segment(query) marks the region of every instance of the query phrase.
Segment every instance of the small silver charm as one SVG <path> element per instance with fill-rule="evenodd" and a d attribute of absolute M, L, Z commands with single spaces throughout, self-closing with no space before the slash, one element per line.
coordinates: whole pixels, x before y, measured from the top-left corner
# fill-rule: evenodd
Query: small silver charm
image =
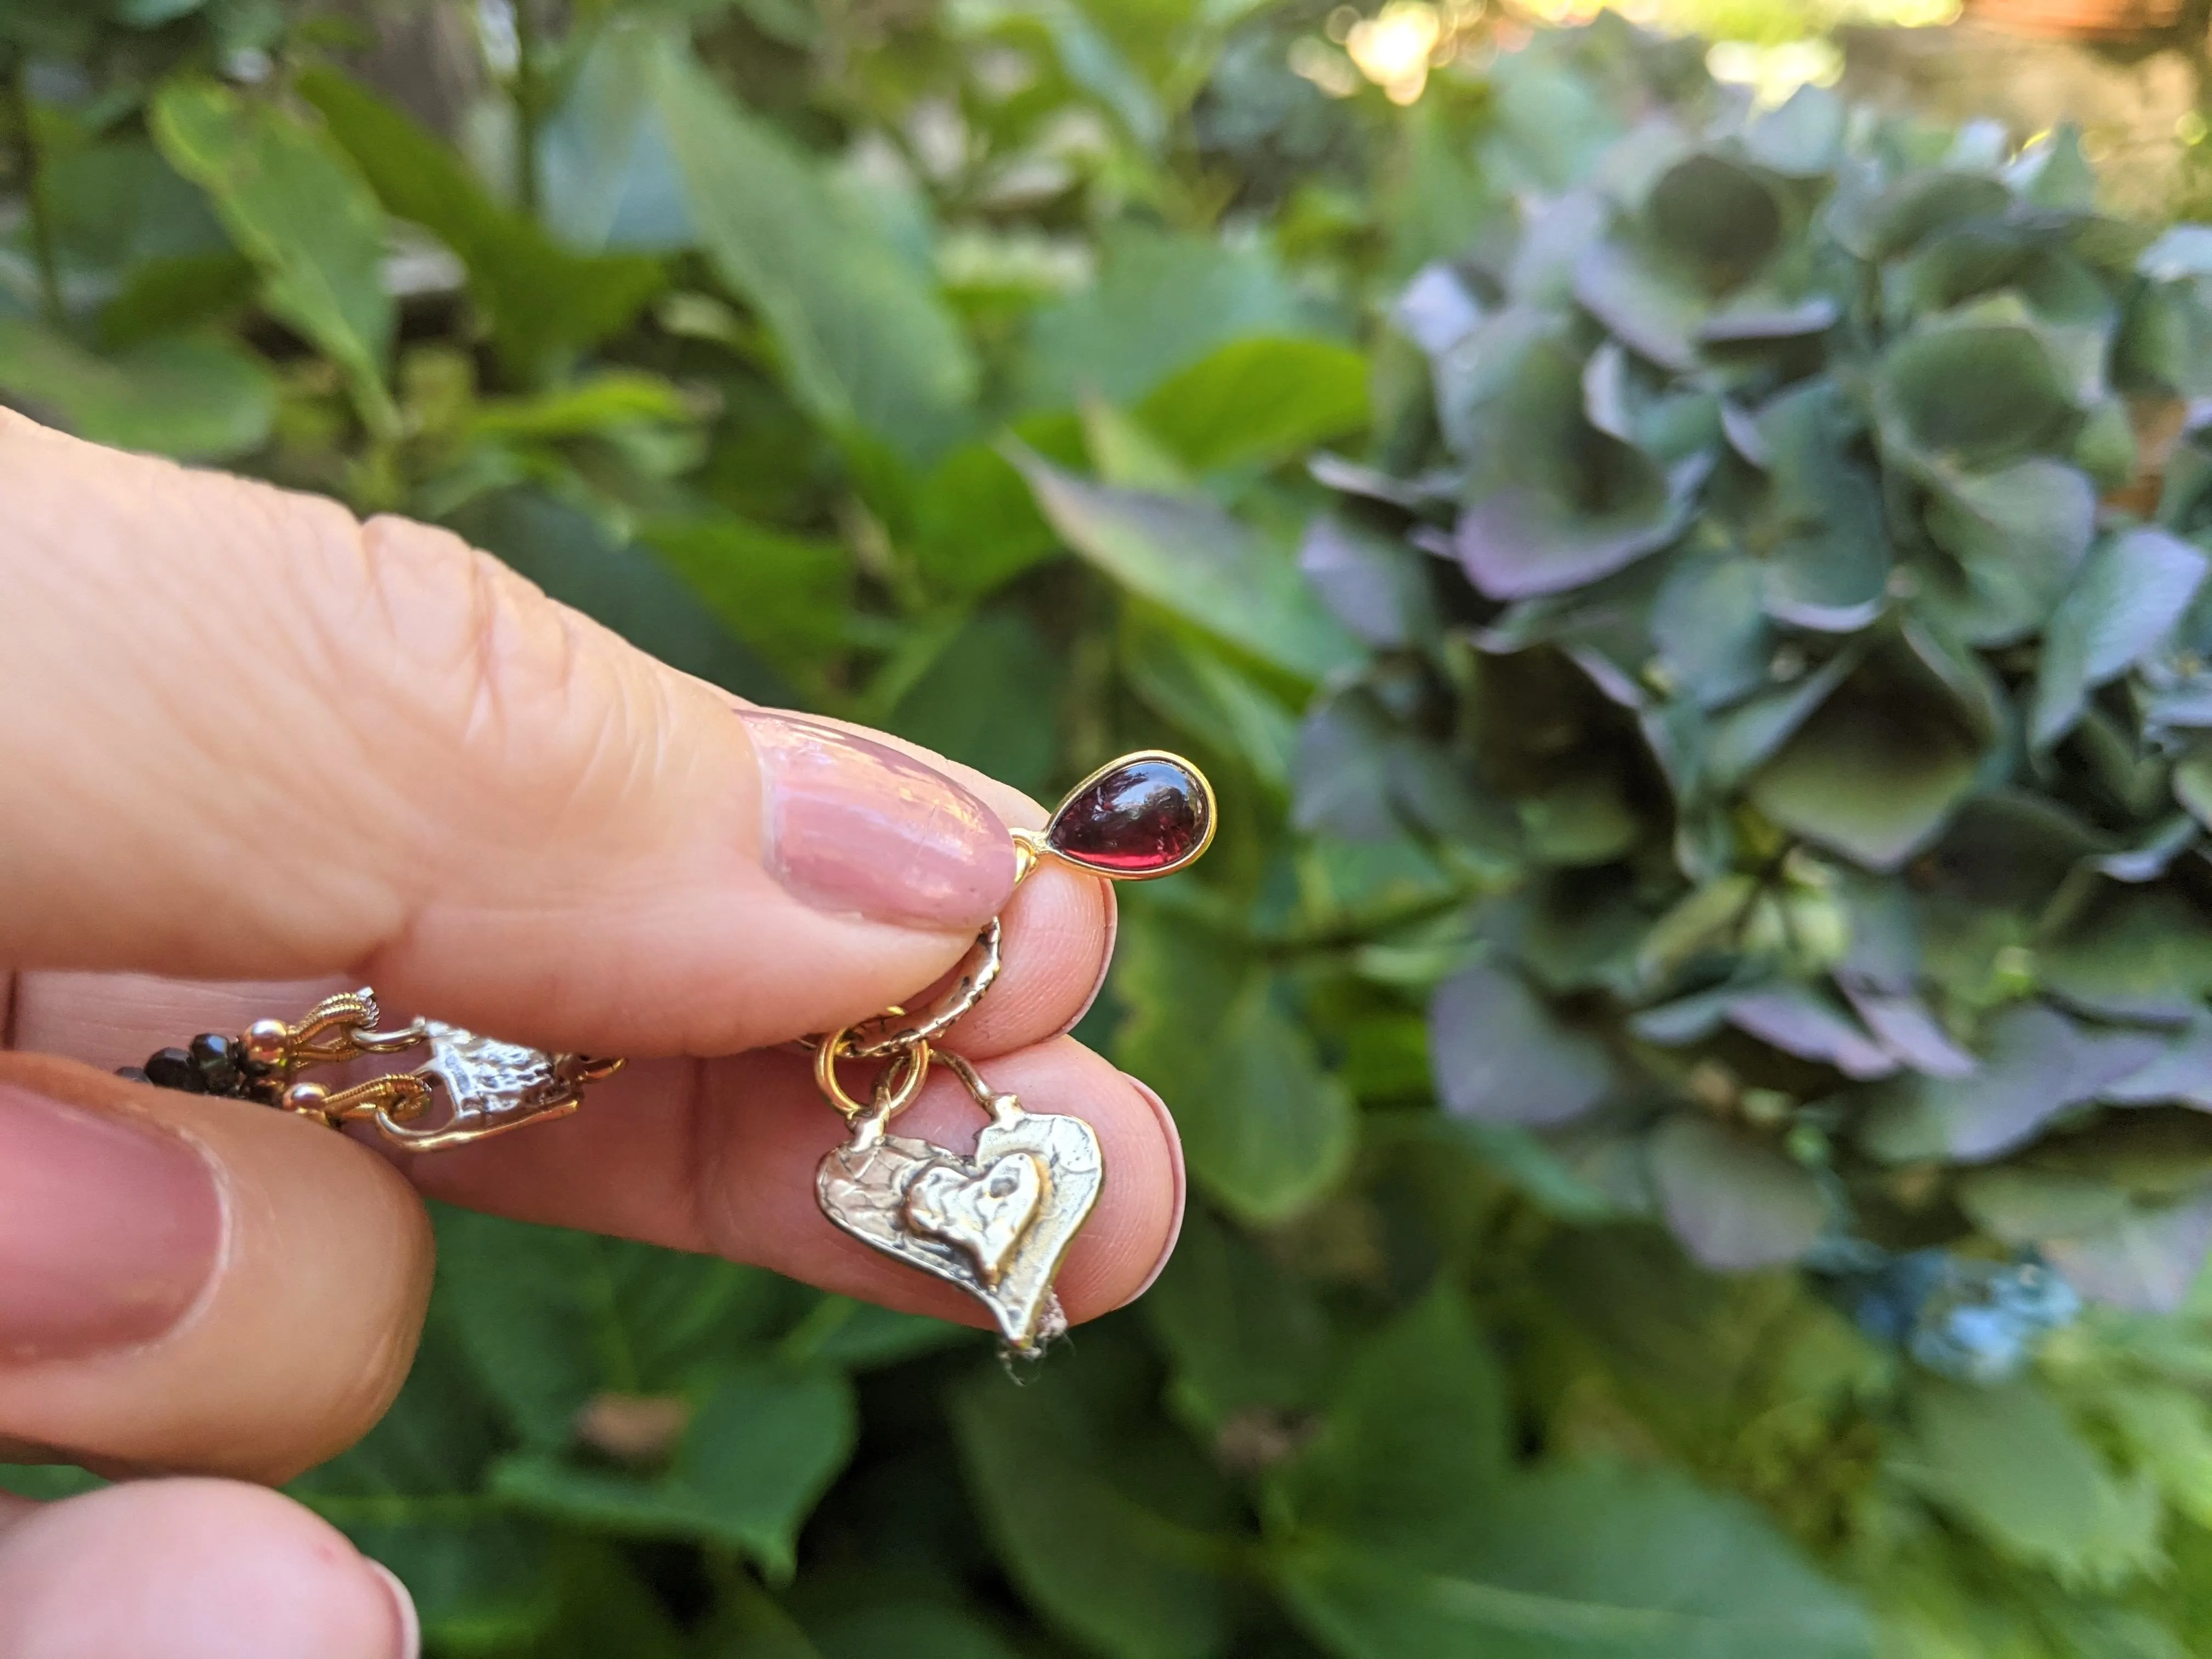
<path fill-rule="evenodd" d="M 558 1056 L 482 1036 L 439 1021 L 426 1019 L 416 1023 L 422 1036 L 429 1044 L 430 1058 L 416 1069 L 415 1075 L 436 1086 L 449 1109 L 441 1119 L 426 1125 L 397 1120 L 387 1111 L 378 1114 L 378 1127 L 388 1138 L 413 1150 L 428 1151 L 468 1143 L 526 1124 L 568 1115 L 582 1103 L 582 1079 Z"/>
<path fill-rule="evenodd" d="M 991 1118 L 971 1155 L 886 1132 L 889 1118 L 917 1094 L 930 1057 L 890 1066 L 870 1104 L 852 1115 L 852 1138 L 823 1158 L 817 1188 L 823 1211 L 834 1224 L 875 1248 L 962 1288 L 988 1308 L 1010 1352 L 1031 1357 L 1066 1330 L 1067 1321 L 1052 1289 L 1053 1278 L 1103 1187 L 1103 1163 L 1096 1132 L 1079 1117 L 1026 1112 L 1013 1095 L 991 1091 L 964 1059 L 947 1054 L 933 1056 L 953 1069 Z"/>

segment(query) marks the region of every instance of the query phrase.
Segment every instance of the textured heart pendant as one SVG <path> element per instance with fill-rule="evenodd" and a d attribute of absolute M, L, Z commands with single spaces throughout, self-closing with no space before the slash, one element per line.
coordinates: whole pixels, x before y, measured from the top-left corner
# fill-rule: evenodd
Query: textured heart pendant
<path fill-rule="evenodd" d="M 964 1289 L 989 1309 L 1007 1346 L 1018 1354 L 1033 1354 L 1066 1328 L 1051 1281 L 1103 1186 L 1103 1166 L 1097 1137 L 1087 1121 L 1069 1115 L 1026 1113 L 1012 1095 L 990 1093 L 976 1079 L 969 1086 L 993 1116 L 971 1156 L 884 1130 L 887 1114 L 870 1111 L 854 1119 L 853 1137 L 825 1156 L 817 1175 L 821 1207 L 833 1223 L 875 1248 Z M 959 1061 L 954 1067 L 972 1080 L 973 1070 Z"/>

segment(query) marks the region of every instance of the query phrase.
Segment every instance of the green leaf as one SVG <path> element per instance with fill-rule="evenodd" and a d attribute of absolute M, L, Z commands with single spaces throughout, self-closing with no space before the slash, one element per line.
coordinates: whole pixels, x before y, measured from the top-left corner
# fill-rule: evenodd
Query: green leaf
<path fill-rule="evenodd" d="M 2030 736 L 2036 746 L 2047 748 L 2074 726 L 2090 691 L 2125 672 L 2159 645 L 2184 615 L 2203 580 L 2208 567 L 2205 554 L 2189 544 L 2154 528 L 2142 527 L 2112 538 L 2090 555 L 2047 629 L 2030 720 Z"/>
<path fill-rule="evenodd" d="M 1230 1629 L 1231 1586 L 1224 1576 L 1232 1540 L 1221 1531 L 1231 1504 L 1187 1449 L 1171 1448 L 1151 1425 L 1123 1427 L 1124 1414 L 1089 1407 L 1071 1389 L 1085 1380 L 1073 1364 L 1060 1364 L 1039 1386 L 1016 1388 L 994 1370 L 980 1372 L 953 1390 L 950 1412 L 973 1494 L 986 1529 L 1018 1587 L 1042 1612 L 1108 1659 L 1209 1659 L 1219 1651 Z M 1081 1358 L 1089 1361 L 1102 1350 L 1095 1337 Z"/>
<path fill-rule="evenodd" d="M 397 320 L 392 301 L 381 283 L 385 222 L 377 201 L 350 161 L 319 131 L 268 100 L 251 99 L 213 82 L 188 78 L 171 82 L 157 94 L 149 115 L 151 129 L 170 165 L 206 190 L 236 246 L 261 271 L 264 301 L 273 314 L 297 329 L 341 368 L 365 422 L 380 433 L 395 433 L 399 421 L 383 378 Z"/>
<path fill-rule="evenodd" d="M 1893 870 L 1934 839 L 1976 783 L 1985 735 L 1974 730 L 1972 712 L 1960 708 L 1925 670 L 1904 675 L 1854 677 L 1821 702 L 1780 750 L 1749 781 L 1748 796 L 1775 823 L 1875 871 Z"/>
<path fill-rule="evenodd" d="M 1958 577 L 1937 570 L 1919 602 L 1967 644 L 1989 645 L 2008 643 L 2042 627 L 2073 579 L 2094 533 L 2095 488 L 2080 469 L 2044 458 L 2033 458 L 1984 473 L 1947 477 L 1927 514 L 1929 533 L 1958 562 Z"/>
<path fill-rule="evenodd" d="M 1562 1021 L 1516 971 L 1498 963 L 1482 960 L 1438 987 L 1430 1005 L 1429 1023 L 1432 1061 L 1445 1110 L 1486 1123 L 1553 1124 L 1578 1117 L 1599 1103 L 1614 1085 L 1613 1066 L 1597 1038 Z"/>
<path fill-rule="evenodd" d="M 729 514 L 649 521 L 640 532 L 641 541 L 669 562 L 727 628 L 795 684 L 811 684 L 820 680 L 828 658 L 841 647 L 855 574 L 848 552 L 836 542 L 786 534 Z"/>
<path fill-rule="evenodd" d="M 1884 441 L 1908 453 L 1942 460 L 1971 469 L 1987 469 L 2038 448 L 2065 447 L 2067 430 L 2075 413 L 2073 380 L 2042 333 L 2021 322 L 1958 319 L 1923 328 L 1892 344 L 1877 366 L 1875 392 Z"/>
<path fill-rule="evenodd" d="M 831 428 L 860 426 L 915 459 L 944 451 L 959 434 L 977 384 L 977 366 L 948 308 L 868 212 L 777 130 L 738 106 L 688 56 L 669 46 L 655 66 L 655 99 L 684 179 L 700 244 L 720 278 L 759 313 L 775 344 L 797 400 Z"/>
<path fill-rule="evenodd" d="M 2106 1087 L 2140 1069 L 2158 1054 L 2161 1041 L 2153 1033 L 2085 1027 L 2039 1004 L 2018 1004 L 2001 1011 L 1988 1025 L 1979 1068 L 1967 1076 L 1946 1078 L 1910 1074 L 1881 1085 L 1860 1133 L 1861 1140 L 1875 1157 L 1893 1164 L 1944 1156 L 1966 1162 L 1987 1161 L 2031 1139 L 2051 1117 L 2066 1107 L 2097 1097 Z"/>
<path fill-rule="evenodd" d="M 1140 1306 L 1175 1369 L 1175 1399 L 1207 1432 L 1217 1432 L 1235 1413 L 1255 1407 L 1288 1409 L 1311 1405 L 1318 1392 L 1331 1348 L 1330 1324 L 1313 1288 L 1206 1209 L 1194 1206 L 1187 1215 L 1174 1256 Z"/>
<path fill-rule="evenodd" d="M 787 683 L 726 626 L 702 597 L 660 557 L 641 547 L 623 544 L 574 507 L 532 489 L 519 488 L 480 499 L 451 515 L 450 526 L 476 545 L 492 552 L 557 599 L 600 622 L 663 662 L 765 704 L 785 706 L 799 701 Z"/>
<path fill-rule="evenodd" d="M 1024 616 L 1010 610 L 989 610 L 968 620 L 905 690 L 884 719 L 888 729 L 1013 786 L 1042 796 L 1052 786 L 1060 753 L 1060 689 L 1066 677 L 1066 659 Z"/>
<path fill-rule="evenodd" d="M 1710 1268 L 1739 1270 L 1774 1265 L 1800 1259 L 1819 1238 L 1828 1219 L 1828 1204 L 1813 1176 L 1766 1144 L 1730 1131 L 1692 1112 L 1671 1115 L 1653 1135 L 1650 1155 L 1654 1180 L 1670 1227 L 1694 1257 Z"/>
<path fill-rule="evenodd" d="M 440 1210 L 441 1288 L 453 1310 L 459 1341 L 527 1445 L 551 1449 L 570 1445 L 581 1407 L 600 1393 L 672 1395 L 757 1354 L 785 1294 L 781 1282 L 763 1270 L 571 1231 L 532 1226 L 465 1211 Z"/>
<path fill-rule="evenodd" d="M 956 597 L 979 598 L 1054 555 L 1060 545 L 1023 475 L 994 446 L 976 442 L 953 451 L 923 479 L 915 501 L 914 558 L 918 568 L 932 581 Z"/>
<path fill-rule="evenodd" d="M 2190 1018 L 2212 988 L 2212 917 L 2173 884 L 2100 882 L 2078 915 L 2041 946 L 2038 960 L 2045 985 L 2066 1002 L 2084 1011 L 2116 1018 L 2178 1022 Z"/>
<path fill-rule="evenodd" d="M 1245 763 L 1261 781 L 1279 789 L 1287 786 L 1298 740 L 1297 721 L 1278 696 L 1258 684 L 1194 631 L 1131 606 L 1124 635 L 1123 669 L 1137 695 L 1199 742 L 1226 749 Z"/>
<path fill-rule="evenodd" d="M 495 1409 L 466 1364 L 446 1305 L 434 1311 L 404 1388 L 390 1410 L 360 1443 L 292 1484 L 289 1492 L 343 1530 L 364 1553 L 390 1566 L 408 1586 L 432 1640 L 477 1646 L 516 1640 L 544 1625 L 553 1569 L 546 1529 L 530 1517 L 514 1514 L 485 1488 L 489 1468 L 506 1444 Z"/>
<path fill-rule="evenodd" d="M 1508 1468 L 1509 1413 L 1504 1381 L 1457 1289 L 1441 1283 L 1410 1310 L 1361 1344 L 1334 1394 L 1319 1437 L 1277 1481 L 1273 1496 L 1288 1508 L 1300 1530 L 1346 1538 L 1425 1561 L 1448 1559 L 1497 1499 Z"/>
<path fill-rule="evenodd" d="M 532 1512 L 632 1535 L 712 1540 L 744 1551 L 776 1580 L 791 1577 L 797 1530 L 850 1456 L 858 1428 L 850 1383 L 834 1368 L 763 1363 L 733 1368 L 709 1392 L 694 1413 L 667 1472 L 653 1478 L 569 1462 L 547 1453 L 525 1453 L 504 1461 L 493 1472 L 493 1489 L 508 1502 Z"/>
<path fill-rule="evenodd" d="M 1314 598 L 1292 563 L 1255 532 L 1203 498 L 1164 496 L 1094 484 L 1060 470 L 1024 448 L 1012 453 L 1047 518 L 1075 550 L 1127 588 L 1269 663 L 1309 679 L 1319 679 L 1354 656 L 1357 644 Z"/>
<path fill-rule="evenodd" d="M 409 117 L 357 83 L 325 67 L 314 67 L 295 82 L 392 214 L 427 228 L 463 261 L 473 295 L 489 318 L 495 343 L 511 370 L 525 376 L 542 368 L 554 352 L 588 346 L 622 329 L 665 280 L 658 261 L 637 255 L 583 257 L 563 249 L 535 225 L 495 202 L 451 151 Z"/>
<path fill-rule="evenodd" d="M 1367 361 L 1357 351 L 1327 341 L 1287 337 L 1255 337 L 1233 342 L 1164 380 L 1135 408 L 1137 417 L 1190 468 L 1204 471 L 1256 463 L 1272 465 L 1296 457 L 1311 447 L 1363 428 L 1369 419 Z"/>
<path fill-rule="evenodd" d="M 1354 1112 L 1342 1087 L 1317 1061 L 1310 1036 L 1285 1010 L 1276 976 L 1226 942 L 1184 921 L 1128 906 L 1125 908 L 1112 991 L 1130 1014 L 1114 1043 L 1116 1063 L 1153 1085 L 1176 1115 L 1193 1177 L 1234 1212 L 1255 1222 L 1279 1219 L 1304 1208 L 1337 1181 L 1351 1153 Z"/>
<path fill-rule="evenodd" d="M 1369 645 L 1384 648 L 1401 647 L 1431 637 L 1437 629 L 1436 605 L 1426 567 L 1427 556 L 1349 514 L 1330 514 L 1314 519 L 1300 547 L 1299 569 L 1337 618 Z"/>
<path fill-rule="evenodd" d="M 1899 1473 L 2006 1556 L 2055 1571 L 2074 1583 L 2113 1585 L 2156 1565 L 2160 1507 L 2155 1484 L 2146 1473 L 2120 1481 L 2051 1395 L 2033 1382 L 2018 1381 L 1979 1389 L 1929 1382 L 1913 1406 L 1911 1440 Z"/>
<path fill-rule="evenodd" d="M 1614 573 L 1669 544 L 1680 534 L 1710 462 L 1702 453 L 1665 469 L 1641 451 L 1587 423 L 1579 364 L 1555 341 L 1538 337 L 1525 348 L 1493 394 L 1481 401 L 1467 441 L 1478 452 L 1468 487 L 1468 504 L 1454 534 L 1457 559 L 1476 587 L 1492 599 L 1513 599 L 1564 592 Z"/>
<path fill-rule="evenodd" d="M 1210 238 L 1176 236 L 1124 223 L 1103 234 L 1099 278 L 1094 285 L 1036 314 L 1030 322 L 1017 389 L 1024 405 L 1043 408 L 1072 406 L 1086 392 L 1127 406 L 1142 398 L 1167 375 L 1242 337 L 1307 334 L 1307 311 L 1263 247 L 1230 248 Z"/>
<path fill-rule="evenodd" d="M 2099 1391 L 2096 1407 L 2113 1422 L 2137 1466 L 2150 1473 L 2172 1506 L 2200 1528 L 2212 1528 L 2212 1414 L 2197 1395 L 2168 1384 L 2146 1383 Z"/>
<path fill-rule="evenodd" d="M 1669 1473 L 1595 1468 L 1560 1470 L 1523 1480 L 1476 1512 L 1474 1531 L 1449 1559 L 1381 1552 L 1322 1536 L 1298 1539 L 1280 1553 L 1278 1568 L 1293 1607 L 1318 1639 L 1345 1659 L 1867 1659 L 1871 1632 L 1852 1599 L 1807 1566 L 1765 1521 L 1737 1499 L 1712 1497 Z"/>
<path fill-rule="evenodd" d="M 82 438 L 117 447 L 153 452 L 186 460 L 221 460 L 258 450 L 268 439 L 276 407 L 276 383 L 258 360 L 218 337 L 197 336 L 151 340 L 107 356 L 94 356 L 65 337 L 20 319 L 0 318 L 0 388 L 21 404 Z"/>

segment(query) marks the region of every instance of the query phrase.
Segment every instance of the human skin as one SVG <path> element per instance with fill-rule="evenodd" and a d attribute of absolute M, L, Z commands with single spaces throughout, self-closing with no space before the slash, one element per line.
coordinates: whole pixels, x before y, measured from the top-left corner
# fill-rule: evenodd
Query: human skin
<path fill-rule="evenodd" d="M 1139 1294 L 1171 1249 L 1183 1195 L 1175 1127 L 1156 1096 L 1065 1036 L 1095 993 L 1111 950 L 1114 902 L 1103 883 L 1048 863 L 1016 890 L 1009 827 L 1041 825 L 1043 810 L 1014 790 L 893 738 L 756 709 L 651 659 L 443 531 L 78 442 L 0 410 L 0 1461 L 69 1461 L 143 1479 L 50 1506 L 0 1498 L 0 1659 L 400 1659 L 417 1641 L 404 1591 L 321 1521 L 265 1488 L 348 1446 L 377 1419 L 405 1376 L 428 1291 L 432 1246 L 420 1196 L 752 1262 L 883 1304 L 982 1324 L 973 1304 L 837 1231 L 814 1208 L 813 1166 L 844 1131 L 785 1042 L 908 1000 L 955 965 L 987 917 L 1004 912 L 1006 974 L 950 1042 L 1032 1106 L 1089 1119 L 1114 1174 L 1059 1280 L 1072 1319 L 1093 1318 Z M 410 1158 L 289 1115 L 124 1083 L 111 1070 L 200 1030 L 229 1031 L 367 983 L 399 1018 L 417 1011 L 551 1049 L 635 1057 L 573 1117 L 479 1146 Z M 956 1081 L 937 1076 L 901 1127 L 963 1147 L 981 1121 Z"/>

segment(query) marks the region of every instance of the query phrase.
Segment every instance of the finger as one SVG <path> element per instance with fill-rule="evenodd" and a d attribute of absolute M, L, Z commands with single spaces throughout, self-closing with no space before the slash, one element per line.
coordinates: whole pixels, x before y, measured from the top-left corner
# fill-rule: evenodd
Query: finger
<path fill-rule="evenodd" d="M 122 1486 L 0 1517 L 0 1655 L 9 1659 L 416 1659 L 420 1637 L 412 1604 L 391 1575 L 361 1556 L 343 1534 L 297 1504 L 258 1487 L 210 1480 L 173 1480 Z"/>
<path fill-rule="evenodd" d="M 370 1151 L 305 1120 L 221 1098 L 155 1091 L 51 1056 L 0 1054 L 0 1440 L 40 1444 L 106 1468 L 184 1468 L 276 1481 L 326 1458 L 357 1439 L 388 1406 L 408 1368 L 429 1286 L 432 1245 L 424 1213 L 405 1182 Z"/>
<path fill-rule="evenodd" d="M 595 1231 L 755 1262 L 848 1294 L 977 1322 L 963 1298 L 836 1232 L 814 1206 L 814 1168 L 845 1128 L 814 1089 L 809 1060 L 787 1052 L 760 1052 L 714 1062 L 639 1062 L 594 1090 L 581 1113 L 487 1146 L 404 1159 L 398 1167 L 425 1192 L 457 1203 L 526 1219 Z M 1058 1039 L 989 1059 L 987 1074 L 993 1085 L 1015 1091 L 1032 1111 L 1073 1112 L 1098 1129 L 1109 1174 L 1098 1207 L 1077 1243 L 1060 1283 L 1072 1317 L 1083 1320 L 1122 1304 L 1147 1285 L 1178 1232 L 1185 1190 L 1180 1145 L 1171 1115 L 1155 1094 L 1072 1040 Z M 234 1029 L 259 1012 L 316 994 L 318 986 L 218 986 L 59 975 L 27 976 L 18 1000 L 18 1036 L 111 1066 L 191 1030 Z M 900 1122 L 901 1129 L 964 1150 L 982 1120 L 955 1083 L 936 1078 Z M 98 1011 L 135 1007 L 123 1030 Z M 95 982 L 106 994 L 81 994 Z"/>
<path fill-rule="evenodd" d="M 410 1168 L 425 1192 L 471 1207 L 750 1261 L 843 1294 L 972 1324 L 988 1323 L 975 1304 L 955 1290 L 886 1257 L 830 1224 L 817 1206 L 815 1173 L 824 1154 L 847 1137 L 847 1126 L 816 1091 L 807 1056 L 772 1051 L 698 1065 L 667 1061 L 637 1066 L 607 1085 L 582 1114 L 501 1143 L 415 1161 Z M 991 1086 L 1016 1093 L 1031 1112 L 1070 1114 L 1087 1120 L 1098 1134 L 1107 1176 L 1096 1206 L 1068 1255 L 1057 1285 L 1070 1318 L 1079 1322 L 1125 1304 L 1146 1286 L 1172 1246 L 1182 1206 L 1182 1167 L 1174 1126 L 1154 1095 L 1071 1039 L 1062 1037 L 988 1063 Z M 959 1084 L 940 1072 L 897 1122 L 897 1130 L 964 1152 L 986 1120 Z"/>
<path fill-rule="evenodd" d="M 651 660 L 445 532 L 392 519 L 360 525 L 332 503 L 85 445 L 0 412 L 0 611 L 11 623 L 0 684 L 0 964 L 122 969 L 206 977 L 346 975 L 448 1018 L 523 1041 L 595 1052 L 723 1053 L 865 1017 L 943 973 L 1012 891 L 1014 855 L 1004 824 L 973 793 L 899 751 L 811 723 L 731 708 L 728 697 Z"/>
<path fill-rule="evenodd" d="M 332 991 L 353 988 L 358 981 L 333 977 L 300 981 L 198 981 L 142 975 L 55 971 L 18 975 L 8 1047 L 66 1055 L 107 1068 L 140 1063 L 149 1053 L 204 1031 L 234 1033 L 264 1017 L 294 1018 Z M 1076 872 L 1041 866 L 1017 891 L 1003 915 L 1003 972 L 981 1004 L 956 1026 L 947 1045 L 978 1060 L 1029 1046 L 1072 1028 L 1091 1005 L 1109 967 L 1116 915 L 1110 885 Z M 909 1008 L 927 1006 L 945 988 L 943 980 L 927 991 L 910 990 L 898 1000 Z M 443 1015 L 441 1007 L 413 1008 L 386 997 L 386 1013 L 397 1021 L 417 1012 Z"/>

